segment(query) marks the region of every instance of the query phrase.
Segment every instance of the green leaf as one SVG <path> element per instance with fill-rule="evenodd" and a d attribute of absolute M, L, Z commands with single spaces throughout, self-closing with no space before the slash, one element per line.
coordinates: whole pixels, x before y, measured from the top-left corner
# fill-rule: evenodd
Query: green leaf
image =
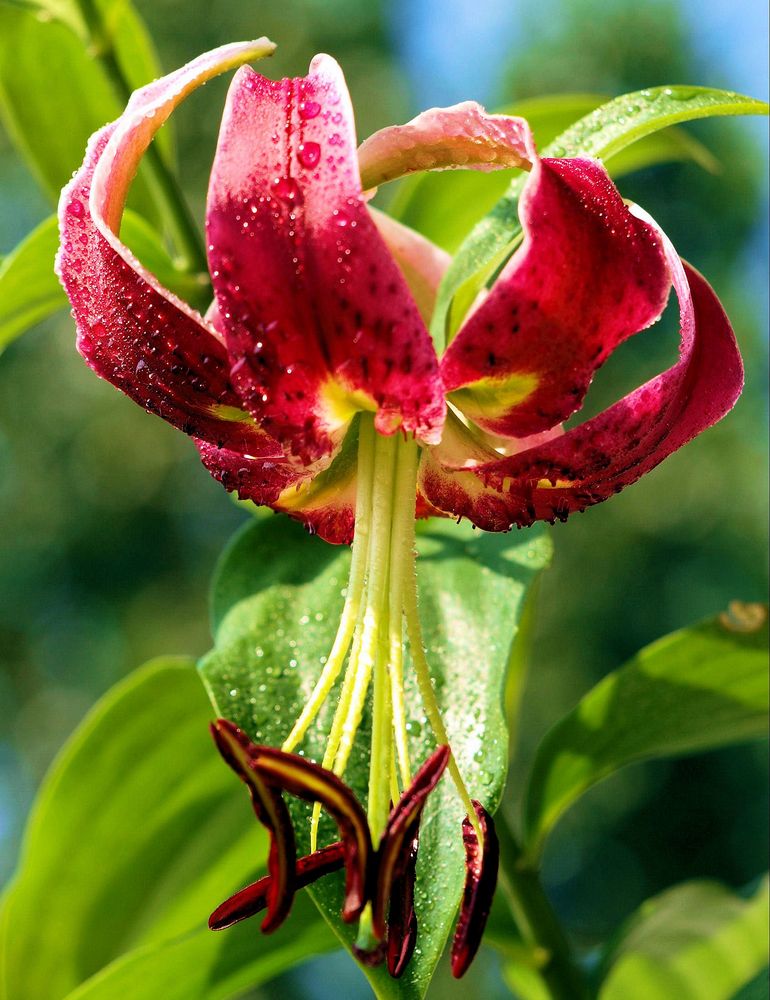
<path fill-rule="evenodd" d="M 590 156 L 609 160 L 634 144 L 672 125 L 693 119 L 722 115 L 767 114 L 769 106 L 752 98 L 730 92 L 700 87 L 671 86 L 648 89 L 623 96 L 601 106 L 574 124 L 542 151 L 544 155 L 561 157 Z M 517 207 L 523 179 L 517 176 L 506 193 L 477 225 L 464 242 L 443 279 L 438 296 L 432 324 L 434 342 L 443 342 L 457 329 L 475 295 L 498 265 L 510 255 L 520 234 Z"/>
<path fill-rule="evenodd" d="M 740 988 L 765 967 L 768 959 L 768 881 L 764 879 L 754 895 L 748 899 L 741 898 L 723 886 L 712 882 L 694 881 L 677 886 L 644 903 L 623 931 L 609 958 L 610 969 L 599 991 L 599 1000 L 724 1000 L 730 1000 Z"/>
<path fill-rule="evenodd" d="M 7 1 L 38 15 L 39 20 L 44 22 L 53 20 L 67 26 L 82 42 L 87 42 L 89 38 L 89 29 L 83 6 L 73 0 L 9 0 Z"/>
<path fill-rule="evenodd" d="M 131 1000 L 228 1000 L 246 990 L 263 984 L 293 966 L 338 946 L 337 940 L 320 918 L 312 902 L 301 893 L 292 908 L 290 924 L 269 937 L 261 936 L 255 921 L 246 922 L 216 934 L 205 928 L 160 945 L 135 949 L 117 960 L 67 995 L 67 1000 L 114 1000 L 120 996 Z"/>
<path fill-rule="evenodd" d="M 19 872 L 5 899 L 0 926 L 2 980 L 0 995 L 9 1000 L 60 1000 L 87 980 L 84 996 L 171 997 L 172 993 L 150 992 L 154 981 L 173 981 L 179 998 L 197 996 L 204 976 L 211 1000 L 231 996 L 231 983 L 256 983 L 298 958 L 294 935 L 311 951 L 331 947 L 334 938 L 320 934 L 307 908 L 301 906 L 293 930 L 263 939 L 252 929 L 229 936 L 206 931 L 207 914 L 225 897 L 257 875 L 263 867 L 267 840 L 245 807 L 241 791 L 215 751 L 206 727 L 212 714 L 192 663 L 168 657 L 151 663 L 122 681 L 98 703 L 65 747 L 42 786 L 26 834 Z M 100 993 L 101 983 L 120 983 L 121 991 Z"/>
<path fill-rule="evenodd" d="M 340 615 L 351 552 L 307 537 L 301 528 L 283 517 L 247 525 L 236 537 L 218 567 L 211 597 L 216 649 L 203 660 L 201 670 L 219 712 L 237 723 L 257 741 L 280 746 L 300 711 L 330 650 Z M 540 528 L 513 536 L 475 533 L 469 527 L 438 521 L 418 536 L 420 605 L 424 636 L 453 748 L 472 794 L 494 808 L 501 793 L 507 765 L 507 736 L 501 703 L 506 669 L 525 594 L 549 557 L 548 535 Z M 417 912 L 420 928 L 417 951 L 402 980 L 392 980 L 383 969 L 364 969 L 379 997 L 419 998 L 424 995 L 455 915 L 465 877 L 461 835 L 462 807 L 446 777 L 429 801 L 422 826 L 418 870 Z M 411 665 L 406 661 L 407 713 L 412 760 L 420 763 L 436 746 L 425 720 Z M 341 878 L 329 877 L 314 888 L 314 898 L 342 941 L 349 947 L 356 930 L 340 923 Z M 363 801 L 368 781 L 368 715 L 361 729 L 345 778 Z M 307 736 L 302 749 L 313 759 L 321 760 L 334 706 L 332 698 Z M 300 849 L 307 850 L 308 810 L 303 803 L 292 802 Z M 335 838 L 334 827 L 325 826 L 322 837 Z"/>
<path fill-rule="evenodd" d="M 627 764 L 645 759 L 695 752 L 767 735 L 768 695 L 767 658 L 768 631 L 766 610 L 762 605 L 734 606 L 732 612 L 671 634 L 645 648 L 623 667 L 605 677 L 574 709 L 550 730 L 536 751 L 524 803 L 525 845 L 529 857 L 537 859 L 547 836 L 561 815 L 590 787 Z"/>
<path fill-rule="evenodd" d="M 10 254 L 0 262 L 0 351 L 18 336 L 59 309 L 67 307 L 68 302 L 54 269 L 54 258 L 59 245 L 58 222 L 54 215 L 42 223 Z M 176 268 L 164 246 L 160 236 L 144 219 L 128 209 L 124 215 L 121 236 L 139 259 L 158 279 L 161 284 L 198 308 L 205 308 L 209 293 L 207 284 L 201 284 L 196 277 Z"/>
<path fill-rule="evenodd" d="M 55 20 L 43 21 L 29 11 L 0 1 L 0 112 L 7 130 L 54 205 L 58 200 L 59 192 L 83 159 L 87 141 L 94 131 L 119 116 L 128 97 L 111 82 L 104 68 L 88 53 L 82 41 L 66 25 Z M 147 32 L 131 5 L 123 0 L 105 0 L 97 7 L 115 45 L 115 57 L 133 89 L 161 75 Z M 157 214 L 141 171 L 131 190 L 129 203 L 146 217 L 157 223 Z M 158 136 L 159 147 L 167 158 L 171 156 L 170 135 Z"/>
<path fill-rule="evenodd" d="M 399 220 L 422 233 L 449 252 L 454 253 L 475 224 L 488 213 L 521 174 L 519 170 L 504 170 L 485 173 L 469 170 L 417 173 L 403 182 L 387 210 Z M 612 158 L 607 164 L 610 174 L 614 177 L 663 162 L 691 159 L 711 171 L 718 170 L 718 164 L 706 148 L 682 129 L 670 128 L 658 134 L 645 137 L 629 149 Z M 543 148 L 576 121 L 606 102 L 606 97 L 586 94 L 563 94 L 526 100 L 500 108 L 500 113 L 526 118 L 532 128 L 539 148 Z"/>
<path fill-rule="evenodd" d="M 0 263 L 0 350 L 22 333 L 51 314 L 67 305 L 66 296 L 53 270 L 54 257 L 58 243 L 58 225 L 56 217 L 52 216 L 39 225 L 19 246 Z"/>

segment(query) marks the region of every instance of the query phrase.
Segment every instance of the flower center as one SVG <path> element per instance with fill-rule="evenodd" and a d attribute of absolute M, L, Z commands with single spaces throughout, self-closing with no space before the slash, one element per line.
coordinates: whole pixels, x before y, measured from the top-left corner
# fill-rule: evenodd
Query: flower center
<path fill-rule="evenodd" d="M 281 748 L 289 752 L 299 744 L 345 667 L 339 698 L 322 763 L 341 778 L 345 772 L 371 686 L 372 690 L 372 725 L 367 815 L 373 844 L 376 849 L 387 822 L 391 804 L 412 781 L 407 732 L 403 682 L 404 642 L 406 636 L 425 711 L 438 744 L 449 744 L 424 650 L 418 613 L 415 565 L 415 500 L 419 446 L 412 437 L 384 436 L 375 431 L 372 414 L 363 413 L 360 418 L 355 532 L 347 594 L 337 634 L 326 663 L 311 696 Z M 469 816 L 475 817 L 475 811 L 452 756 L 448 766 Z M 311 850 L 316 850 L 320 805 L 316 803 L 311 822 Z"/>

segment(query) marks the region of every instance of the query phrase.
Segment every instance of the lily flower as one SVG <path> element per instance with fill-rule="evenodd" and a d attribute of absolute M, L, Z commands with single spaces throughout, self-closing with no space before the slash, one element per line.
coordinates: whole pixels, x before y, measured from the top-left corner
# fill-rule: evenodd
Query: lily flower
<path fill-rule="evenodd" d="M 267 875 L 228 898 L 211 915 L 208 926 L 218 931 L 267 909 L 262 929 L 266 934 L 278 928 L 289 913 L 295 891 L 345 866 L 346 884 L 342 918 L 348 922 L 361 918 L 367 905 L 366 925 L 359 934 L 365 945 L 356 947 L 357 957 L 371 965 L 387 960 L 388 971 L 395 979 L 401 976 L 412 956 L 417 938 L 417 922 L 414 907 L 414 889 L 420 822 L 425 801 L 442 776 L 449 758 L 449 747 L 441 746 L 429 756 L 391 811 L 377 849 L 372 846 L 366 814 L 349 788 L 333 773 L 300 756 L 252 743 L 240 729 L 222 718 L 210 727 L 220 754 L 248 787 L 257 817 L 269 831 L 271 842 Z M 478 949 L 494 891 L 497 871 L 497 844 L 491 818 L 479 803 L 474 803 L 478 820 L 483 824 L 486 849 L 481 852 L 472 822 L 464 821 L 467 864 L 466 886 L 452 949 L 452 971 L 459 978 L 466 970 Z M 321 800 L 338 825 L 342 839 L 297 860 L 292 825 L 283 821 L 283 791 L 311 802 Z"/>
<path fill-rule="evenodd" d="M 347 871 L 346 918 L 360 920 L 369 905 L 378 940 L 383 940 L 382 911 L 363 874 L 367 853 L 384 851 L 392 819 L 390 803 L 413 787 L 407 735 L 403 673 L 406 646 L 437 747 L 449 746 L 421 636 L 414 565 L 414 514 L 465 518 L 492 532 L 558 519 L 613 496 L 726 414 L 743 386 L 741 361 L 728 320 L 706 279 L 682 261 L 653 219 L 623 201 L 600 162 L 585 158 L 541 158 L 525 120 L 488 114 L 474 102 L 425 112 L 406 125 L 383 129 L 357 148 L 353 113 L 341 69 L 328 55 L 316 56 L 306 77 L 273 81 L 242 65 L 230 88 L 211 175 L 206 218 L 209 263 L 215 299 L 204 317 L 161 286 L 120 241 L 120 221 L 132 176 L 156 131 L 187 94 L 216 74 L 272 52 L 273 44 L 263 39 L 216 49 L 134 93 L 122 117 L 93 135 L 82 166 L 62 193 L 57 270 L 73 307 L 79 351 L 95 372 L 193 438 L 205 466 L 227 489 L 296 518 L 328 542 L 352 544 L 350 578 L 337 636 L 310 698 L 278 750 L 259 749 L 254 766 L 237 757 L 239 773 L 248 777 L 256 814 L 272 833 L 268 882 L 245 900 L 265 898 L 267 931 L 284 919 L 294 888 L 341 860 Z M 520 245 L 447 343 L 433 344 L 427 325 L 449 257 L 422 237 L 368 205 L 376 186 L 419 169 L 513 167 L 529 173 L 518 207 L 523 235 Z M 678 362 L 597 416 L 565 432 L 562 423 L 579 409 L 595 372 L 620 343 L 658 320 L 672 285 L 679 301 L 681 341 Z M 468 869 L 476 872 L 465 913 L 494 868 L 494 838 L 451 753 L 446 764 L 465 808 Z M 372 734 L 366 832 L 341 783 L 371 686 Z M 412 939 L 411 877 L 404 852 L 417 850 L 409 829 L 400 848 L 389 901 L 395 969 Z M 320 773 L 289 753 L 299 745 L 345 669 Z M 315 800 L 310 857 L 296 864 L 281 789 Z M 339 820 L 342 848 L 316 856 L 317 824 L 321 803 Z M 472 954 L 472 928 L 461 920 L 459 954 Z"/>

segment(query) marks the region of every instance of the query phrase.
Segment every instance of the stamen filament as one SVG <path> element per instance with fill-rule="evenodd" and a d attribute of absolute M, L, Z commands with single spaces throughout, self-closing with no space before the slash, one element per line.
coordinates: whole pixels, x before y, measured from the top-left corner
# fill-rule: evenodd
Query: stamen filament
<path fill-rule="evenodd" d="M 435 737 L 437 744 L 451 746 L 433 685 L 430 668 L 425 653 L 418 607 L 418 596 L 416 570 L 416 562 L 413 558 L 405 561 L 403 572 L 403 605 L 411 656 L 426 715 Z M 464 807 L 477 835 L 479 844 L 483 845 L 484 837 L 471 799 L 457 765 L 454 755 L 451 751 L 447 766 Z M 414 550 L 415 543 L 414 530 L 414 520 L 412 518 L 409 529 L 411 533 L 410 551 Z M 402 462 L 407 462 L 407 452 L 400 457 Z"/>
<path fill-rule="evenodd" d="M 400 797 L 400 793 L 395 745 L 391 744 L 390 767 L 390 797 L 393 804 L 397 803 Z"/>
<path fill-rule="evenodd" d="M 361 414 L 359 434 L 359 470 L 355 528 L 349 584 L 341 621 L 331 652 L 309 700 L 284 743 L 284 750 L 292 750 L 301 740 L 338 679 L 349 651 L 349 656 L 322 764 L 341 778 L 346 770 L 372 682 L 372 729 L 369 767 L 368 820 L 373 844 L 376 849 L 388 820 L 391 803 L 399 800 L 399 785 L 406 790 L 412 783 L 404 693 L 405 628 L 423 706 L 437 744 L 450 745 L 424 648 L 418 610 L 415 538 L 415 493 L 419 448 L 415 439 L 377 434 L 370 414 Z M 480 844 L 484 840 L 476 812 L 453 755 L 447 766 Z M 316 851 L 321 805 L 315 802 L 310 827 L 311 851 Z"/>
<path fill-rule="evenodd" d="M 322 766 L 328 770 L 332 769 L 342 736 L 343 726 L 349 710 L 356 677 L 356 667 L 363 623 L 362 618 L 361 610 L 356 624 L 350 657 L 344 678 L 322 762 Z M 320 802 L 315 802 L 311 816 L 310 835 L 310 845 L 311 853 L 317 849 L 318 826 L 320 819 L 321 806 Z"/>
<path fill-rule="evenodd" d="M 403 659 L 404 652 L 403 639 L 404 622 L 403 617 L 404 581 L 415 558 L 414 542 L 415 488 L 418 454 L 417 443 L 408 441 L 400 446 L 396 475 L 395 494 L 396 499 L 391 540 L 391 566 L 389 592 L 390 615 L 389 624 L 389 665 L 394 737 L 402 787 L 406 788 L 412 783 L 408 749 L 408 738 L 404 700 Z"/>
<path fill-rule="evenodd" d="M 374 455 L 374 429 L 372 421 L 361 419 L 359 429 L 358 464 L 358 490 L 355 521 L 355 537 L 359 543 L 353 545 L 350 572 L 345 602 L 339 626 L 329 657 L 309 699 L 282 746 L 283 751 L 290 752 L 300 743 L 332 689 L 339 675 L 350 647 L 359 613 L 367 566 L 368 538 L 370 526 Z"/>
<path fill-rule="evenodd" d="M 387 663 L 383 662 L 382 625 L 387 615 L 387 581 L 389 573 L 394 479 L 398 438 L 378 435 L 375 445 L 371 531 L 369 547 L 363 634 L 356 669 L 356 679 L 334 766 L 335 773 L 343 775 L 362 714 L 371 677 L 375 673 L 375 687 L 373 703 L 373 720 L 368 813 L 373 838 L 377 838 L 384 827 L 389 811 L 389 778 L 388 773 L 390 716 L 387 683 Z"/>

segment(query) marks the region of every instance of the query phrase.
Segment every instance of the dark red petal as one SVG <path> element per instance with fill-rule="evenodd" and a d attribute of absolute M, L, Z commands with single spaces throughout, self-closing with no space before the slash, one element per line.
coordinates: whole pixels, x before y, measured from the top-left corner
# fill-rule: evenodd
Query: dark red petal
<path fill-rule="evenodd" d="M 450 255 L 419 233 L 371 206 L 369 212 L 379 231 L 405 278 L 423 319 L 428 325 L 432 317 L 439 285 L 451 261 Z"/>
<path fill-rule="evenodd" d="M 466 517 L 485 530 L 507 530 L 514 524 L 527 525 L 537 520 L 564 520 L 571 513 L 607 499 L 635 481 L 704 430 L 716 423 L 733 407 L 744 383 L 741 359 L 729 321 L 712 289 L 699 273 L 679 260 L 665 235 L 658 233 L 665 248 L 680 304 L 681 341 L 679 362 L 594 418 L 552 440 L 512 456 L 459 471 L 444 467 L 426 452 L 420 471 L 420 488 L 431 503 L 446 512 Z"/>
<path fill-rule="evenodd" d="M 317 460 L 333 451 L 354 413 L 361 409 L 376 410 L 376 427 L 385 434 L 403 427 L 425 441 L 437 442 L 446 409 L 434 347 L 403 277 L 371 219 L 361 192 L 352 110 L 341 70 L 327 55 L 314 59 L 308 77 L 271 82 L 246 68 L 238 74 L 230 90 L 211 179 L 207 224 L 212 276 L 231 356 L 233 382 L 248 409 L 269 432 L 305 463 Z"/>
<path fill-rule="evenodd" d="M 211 726 L 212 735 L 222 757 L 248 787 L 256 816 L 270 833 L 270 846 L 268 860 L 269 883 L 266 890 L 267 915 L 261 926 L 262 932 L 269 933 L 277 929 L 289 914 L 293 901 L 295 885 L 296 850 L 294 832 L 288 810 L 280 794 L 268 785 L 257 771 L 254 764 L 258 749 L 241 730 L 227 720 L 220 719 Z"/>
<path fill-rule="evenodd" d="M 293 463 L 249 458 L 237 452 L 196 441 L 203 463 L 215 479 L 241 499 L 268 506 L 303 523 L 311 534 L 315 534 L 331 544 L 351 544 L 354 532 L 356 485 L 355 467 L 343 477 L 337 477 L 337 459 L 325 470 L 317 474 L 312 466 L 302 468 Z"/>
<path fill-rule="evenodd" d="M 463 819 L 463 835 L 466 857 L 466 878 L 459 916 L 451 951 L 451 970 L 455 978 L 461 978 L 469 967 L 479 948 L 491 907 L 497 880 L 499 860 L 499 844 L 492 818 L 478 801 L 472 800 L 483 835 L 483 849 L 479 844 L 475 829 L 469 817 Z"/>
<path fill-rule="evenodd" d="M 585 159 L 537 160 L 520 201 L 520 214 L 525 239 L 484 300 L 469 317 L 442 357 L 441 371 L 450 401 L 487 432 L 520 438 L 552 428 L 580 408 L 595 371 L 623 340 L 652 324 L 660 315 L 668 297 L 670 275 L 655 228 L 630 213 L 601 163 Z"/>
<path fill-rule="evenodd" d="M 209 919 L 209 928 L 213 930 L 221 930 L 256 914 L 266 908 L 272 876 L 267 875 L 231 896 L 214 910 Z M 342 842 L 336 842 L 296 861 L 295 872 L 295 889 L 303 888 L 324 876 L 342 868 L 344 861 L 344 848 Z"/>
<path fill-rule="evenodd" d="M 309 802 L 320 801 L 338 826 L 345 849 L 346 887 L 342 916 L 347 923 L 358 918 L 367 900 L 367 885 L 372 849 L 370 834 L 366 815 L 350 789 L 332 772 L 298 755 L 267 747 L 259 747 L 256 766 L 263 780 L 274 788 L 284 790 Z"/>
<path fill-rule="evenodd" d="M 94 372 L 115 385 L 147 410 L 158 414 L 184 432 L 258 456 L 282 455 L 281 449 L 244 410 L 231 385 L 227 353 L 214 328 L 192 309 L 160 285 L 142 266 L 117 236 L 126 195 L 136 167 L 156 131 L 186 94 L 218 73 L 273 49 L 269 43 L 225 46 L 198 58 L 188 65 L 134 93 L 122 117 L 91 137 L 84 163 L 62 193 L 59 211 L 61 242 L 56 268 L 72 305 L 78 333 L 78 349 Z"/>
<path fill-rule="evenodd" d="M 386 955 L 388 971 L 393 978 L 400 978 L 412 957 L 415 948 L 418 928 L 414 905 L 414 889 L 416 873 L 416 864 L 420 837 L 416 833 L 410 845 L 408 861 L 403 872 L 394 879 L 391 891 L 387 930 L 387 950 Z"/>
<path fill-rule="evenodd" d="M 378 851 L 377 883 L 372 908 L 372 922 L 374 933 L 379 939 L 385 935 L 387 907 L 390 901 L 394 882 L 406 869 L 409 863 L 412 840 L 416 837 L 422 810 L 428 796 L 438 783 L 449 761 L 450 751 L 448 746 L 439 746 L 427 759 L 416 774 L 412 783 L 403 793 L 390 815 Z"/>

